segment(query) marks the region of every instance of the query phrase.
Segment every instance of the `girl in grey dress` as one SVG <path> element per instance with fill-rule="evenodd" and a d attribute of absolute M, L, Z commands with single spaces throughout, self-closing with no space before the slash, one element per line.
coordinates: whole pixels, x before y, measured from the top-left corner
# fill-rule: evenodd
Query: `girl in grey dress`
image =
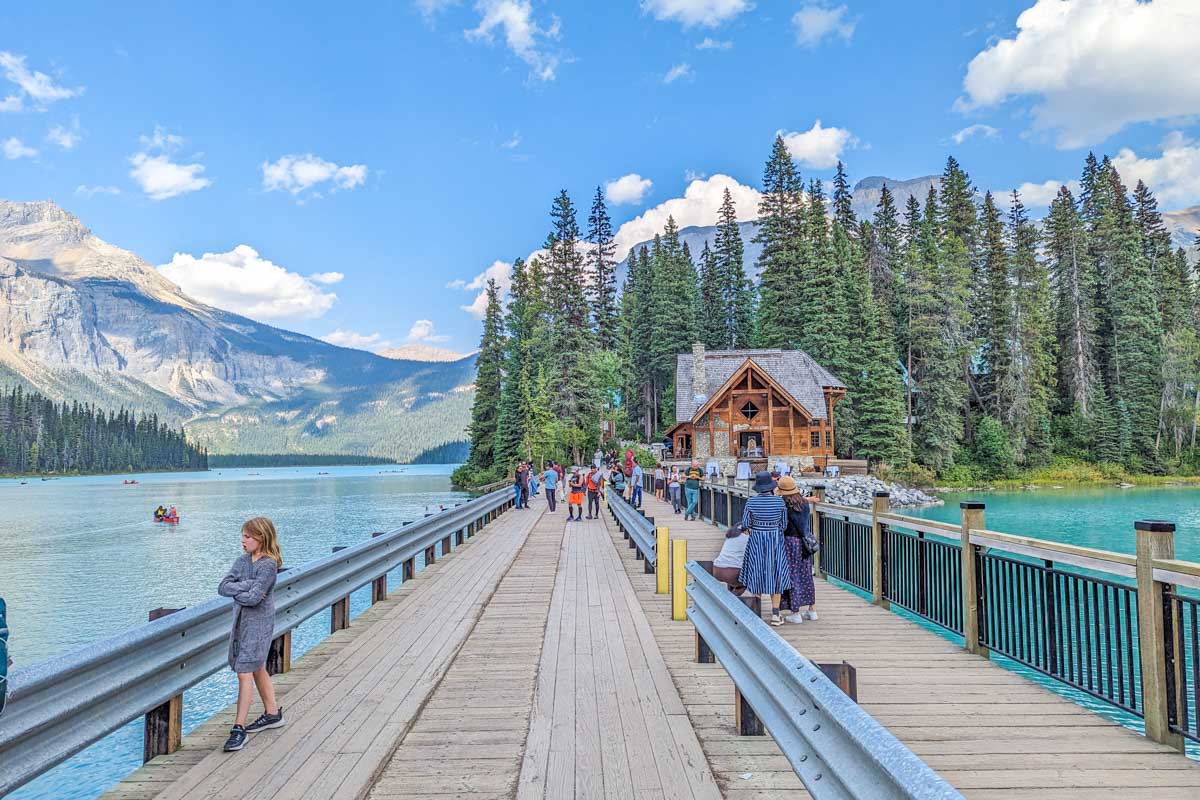
<path fill-rule="evenodd" d="M 271 679 L 266 667 L 266 659 L 274 635 L 275 613 L 273 593 L 277 572 L 282 561 L 274 525 L 268 518 L 258 517 L 248 521 L 242 526 L 241 539 L 244 554 L 237 559 L 218 587 L 218 594 L 234 600 L 234 621 L 230 639 L 228 662 L 238 678 L 238 697 L 235 724 L 224 747 L 226 753 L 242 749 L 248 734 L 284 725 L 282 709 L 277 705 Z M 256 721 L 247 726 L 246 722 L 255 685 L 263 702 L 264 712 Z"/>

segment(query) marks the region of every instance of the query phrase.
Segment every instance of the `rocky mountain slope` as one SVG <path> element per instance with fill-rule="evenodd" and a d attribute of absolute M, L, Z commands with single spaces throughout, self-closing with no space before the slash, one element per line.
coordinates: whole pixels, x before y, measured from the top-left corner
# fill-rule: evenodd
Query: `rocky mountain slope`
<path fill-rule="evenodd" d="M 195 302 L 137 255 L 97 239 L 77 218 L 50 202 L 25 203 L 0 201 L 0 383 L 15 381 L 61 398 L 135 407 L 185 422 L 190 432 L 217 452 L 348 452 L 410 458 L 438 445 L 464 438 L 474 371 L 473 357 L 445 363 L 392 359 L 333 345 Z"/>

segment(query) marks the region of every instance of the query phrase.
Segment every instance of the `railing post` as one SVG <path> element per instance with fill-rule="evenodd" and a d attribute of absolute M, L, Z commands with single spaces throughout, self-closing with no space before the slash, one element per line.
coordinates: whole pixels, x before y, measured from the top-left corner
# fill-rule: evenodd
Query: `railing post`
<path fill-rule="evenodd" d="M 452 550 L 451 536 L 448 535 L 442 539 L 442 552 L 443 556 L 449 554 Z"/>
<path fill-rule="evenodd" d="M 686 612 L 687 604 L 686 587 L 687 575 L 685 569 L 687 558 L 687 539 L 675 539 L 672 543 L 671 563 L 672 579 L 672 620 L 677 621 L 683 621 L 687 619 Z"/>
<path fill-rule="evenodd" d="M 987 657 L 989 653 L 987 648 L 980 643 L 980 625 L 984 610 L 981 603 L 982 593 L 982 577 L 978 572 L 980 549 L 970 543 L 970 531 L 985 529 L 985 504 L 981 502 L 965 501 L 960 503 L 961 525 L 961 581 L 962 595 L 961 599 L 965 649 L 971 653 Z"/>
<path fill-rule="evenodd" d="M 350 597 L 347 595 L 336 601 L 331 606 L 331 621 L 330 630 L 331 634 L 349 627 L 350 623 Z M 345 546 L 334 546 L 331 550 L 335 553 L 345 549 Z"/>
<path fill-rule="evenodd" d="M 402 582 L 411 581 L 415 576 L 415 560 L 411 558 L 403 562 L 402 567 Z"/>
<path fill-rule="evenodd" d="M 821 553 L 823 544 L 821 534 L 821 515 L 815 505 L 824 502 L 825 485 L 815 485 L 811 488 L 810 497 L 811 525 L 814 538 L 818 543 L 818 550 L 813 556 L 813 564 L 817 574 L 824 578 L 826 576 L 821 564 Z"/>
<path fill-rule="evenodd" d="M 1153 575 L 1153 560 L 1158 559 L 1173 559 L 1175 523 L 1166 521 L 1144 520 L 1135 522 L 1136 540 L 1136 570 L 1138 601 L 1138 626 L 1139 648 L 1142 671 L 1143 706 L 1146 736 L 1152 740 L 1183 749 L 1183 738 L 1170 730 L 1168 699 L 1167 652 L 1169 645 L 1167 638 L 1171 633 L 1166 629 L 1164 611 L 1164 593 L 1170 585 L 1155 581 Z"/>
<path fill-rule="evenodd" d="M 703 638 L 698 628 L 694 628 L 695 658 L 695 663 L 715 663 L 716 659 L 714 654 L 711 648 Z M 712 561 L 697 561 L 698 565 L 711 575 L 713 572 L 713 565 Z M 660 531 L 665 531 L 665 529 L 660 529 Z"/>
<path fill-rule="evenodd" d="M 655 564 L 656 586 L 656 594 L 664 595 L 669 593 L 670 589 L 669 584 L 670 577 L 669 568 L 670 557 L 669 548 L 669 529 L 665 526 L 656 528 L 656 560 Z"/>
<path fill-rule="evenodd" d="M 266 668 L 269 674 L 273 675 L 282 674 L 290 671 L 291 665 L 291 646 L 292 636 L 291 631 L 288 631 L 273 639 L 267 655 Z"/>
<path fill-rule="evenodd" d="M 157 756 L 174 753 L 181 746 L 182 730 L 182 712 L 183 696 L 181 694 L 172 697 L 162 704 L 145 713 L 143 764 Z M 157 608 L 149 612 L 149 622 L 183 610 L 179 608 Z"/>
<path fill-rule="evenodd" d="M 890 494 L 885 491 L 875 491 L 872 509 L 872 535 L 871 539 L 872 557 L 872 585 L 873 603 L 885 608 L 889 605 L 884 594 L 884 578 L 886 567 L 886 556 L 883 539 L 883 523 L 879 519 L 879 515 L 890 512 Z"/>
<path fill-rule="evenodd" d="M 387 598 L 387 574 L 385 573 L 376 578 L 372 582 L 371 603 L 373 605 Z M 373 532 L 372 539 L 381 535 L 385 532 Z"/>

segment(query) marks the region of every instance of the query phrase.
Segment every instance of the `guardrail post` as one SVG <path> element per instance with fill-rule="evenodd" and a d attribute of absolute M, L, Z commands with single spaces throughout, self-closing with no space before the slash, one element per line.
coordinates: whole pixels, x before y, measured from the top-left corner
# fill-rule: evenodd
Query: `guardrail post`
<path fill-rule="evenodd" d="M 703 638 L 698 628 L 694 628 L 695 654 L 695 659 L 696 663 L 715 663 L 716 660 L 715 655 L 707 643 Z M 712 576 L 713 573 L 713 561 L 698 561 L 697 564 Z M 665 531 L 665 529 L 658 529 L 661 531 Z"/>
<path fill-rule="evenodd" d="M 402 567 L 402 582 L 406 582 L 412 580 L 415 576 L 415 560 L 411 558 L 403 562 Z"/>
<path fill-rule="evenodd" d="M 448 535 L 442 539 L 442 552 L 443 556 L 444 556 L 451 552 L 452 548 L 451 540 L 451 536 Z"/>
<path fill-rule="evenodd" d="M 349 628 L 350 622 L 350 597 L 347 595 L 336 601 L 331 606 L 331 623 L 330 630 L 331 634 L 343 629 Z M 334 546 L 331 550 L 335 553 L 345 549 L 345 546 Z"/>
<path fill-rule="evenodd" d="M 670 578 L 669 569 L 670 556 L 669 531 L 668 526 L 656 527 L 656 560 L 655 564 L 656 586 L 656 594 L 664 595 L 669 593 L 670 589 L 669 582 Z"/>
<path fill-rule="evenodd" d="M 846 661 L 839 663 L 821 663 L 815 664 L 822 672 L 829 679 L 851 699 L 857 702 L 857 686 L 856 669 Z"/>
<path fill-rule="evenodd" d="M 811 526 L 814 539 L 818 542 L 818 550 L 813 556 L 813 564 L 817 574 L 824 578 L 825 573 L 821 565 L 821 537 L 821 516 L 815 505 L 823 502 L 826 487 L 822 485 L 814 485 L 810 491 Z"/>
<path fill-rule="evenodd" d="M 757 716 L 749 703 L 735 685 L 735 725 L 738 736 L 763 736 L 767 733 L 762 722 Z"/>
<path fill-rule="evenodd" d="M 1168 699 L 1167 650 L 1175 644 L 1169 640 L 1172 635 L 1165 622 L 1163 593 L 1170 587 L 1153 579 L 1153 560 L 1158 559 L 1173 559 L 1175 523 L 1156 520 L 1135 521 L 1136 541 L 1136 565 L 1139 651 L 1142 670 L 1143 707 L 1146 736 L 1155 741 L 1183 749 L 1183 738 L 1170 730 Z"/>
<path fill-rule="evenodd" d="M 157 756 L 171 754 L 180 748 L 182 735 L 182 713 L 183 695 L 173 696 L 164 703 L 145 713 L 143 764 Z M 183 610 L 179 608 L 160 608 L 149 611 L 149 622 Z"/>
<path fill-rule="evenodd" d="M 386 599 L 387 595 L 387 574 L 385 573 L 376 578 L 372 582 L 371 601 L 372 605 Z M 372 538 L 378 537 L 385 532 L 372 532 Z"/>
<path fill-rule="evenodd" d="M 872 587 L 873 603 L 885 608 L 890 607 L 884 593 L 884 584 L 886 569 L 886 553 L 884 548 L 883 531 L 883 523 L 879 519 L 879 515 L 890 512 L 890 494 L 885 491 L 875 491 L 872 509 L 872 534 L 871 538 L 872 560 Z"/>
<path fill-rule="evenodd" d="M 983 606 L 983 588 L 982 577 L 979 573 L 981 548 L 971 544 L 969 534 L 971 530 L 985 529 L 985 504 L 981 502 L 966 501 L 960 503 L 961 523 L 961 538 L 962 608 L 964 639 L 964 646 L 967 651 L 985 657 L 989 655 L 988 649 L 980 643 L 981 622 L 985 610 Z"/>
<path fill-rule="evenodd" d="M 686 585 L 687 577 L 685 566 L 687 559 L 687 539 L 675 539 L 672 543 L 671 561 L 672 581 L 672 620 L 677 621 L 683 621 L 687 619 L 686 611 L 687 605 Z"/>

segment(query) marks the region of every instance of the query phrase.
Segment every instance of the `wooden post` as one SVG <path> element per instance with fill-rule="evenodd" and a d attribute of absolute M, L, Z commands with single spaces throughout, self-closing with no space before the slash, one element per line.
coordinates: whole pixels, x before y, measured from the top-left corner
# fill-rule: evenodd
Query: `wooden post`
<path fill-rule="evenodd" d="M 981 606 L 982 588 L 981 577 L 977 572 L 979 548 L 970 543 L 969 531 L 985 529 L 985 504 L 981 502 L 965 501 L 960 503 L 961 523 L 961 540 L 962 606 L 963 614 L 964 646 L 967 651 L 985 657 L 989 655 L 988 649 L 980 643 L 980 621 L 983 610 Z"/>
<path fill-rule="evenodd" d="M 452 551 L 451 538 L 452 536 L 448 535 L 442 539 L 442 555 L 444 556 L 448 554 Z"/>
<path fill-rule="evenodd" d="M 655 566 L 656 584 L 656 594 L 664 595 L 669 593 L 669 563 L 670 559 L 669 530 L 666 526 L 656 528 L 656 562 Z"/>
<path fill-rule="evenodd" d="M 412 580 L 415 576 L 415 560 L 411 558 L 403 562 L 402 567 L 402 582 L 406 582 Z"/>
<path fill-rule="evenodd" d="M 1166 655 L 1170 633 L 1165 627 L 1163 594 L 1171 586 L 1153 580 L 1153 561 L 1157 559 L 1173 559 L 1175 523 L 1165 521 L 1144 520 L 1135 522 L 1139 652 L 1141 661 L 1145 730 L 1147 738 L 1183 750 L 1183 737 L 1170 731 L 1168 705 L 1168 683 Z"/>
<path fill-rule="evenodd" d="M 879 519 L 879 515 L 890 512 L 890 494 L 885 491 L 875 491 L 872 509 L 872 535 L 871 539 L 872 555 L 872 587 L 873 603 L 887 609 L 890 605 L 884 596 L 884 579 L 886 567 L 886 554 L 884 550 L 883 534 L 882 530 L 883 524 Z"/>
<path fill-rule="evenodd" d="M 715 655 L 701 635 L 698 629 L 694 629 L 695 657 L 696 663 L 715 663 Z M 697 563 L 711 575 L 713 572 L 713 565 L 712 561 L 698 561 Z M 660 529 L 661 532 L 667 529 Z"/>
<path fill-rule="evenodd" d="M 825 574 L 821 566 L 821 547 L 822 543 L 821 528 L 821 516 L 815 505 L 824 501 L 825 485 L 814 485 L 811 489 L 810 497 L 811 527 L 814 538 L 818 543 L 818 550 L 813 556 L 813 564 L 817 574 L 824 578 Z"/>
<path fill-rule="evenodd" d="M 687 558 L 687 539 L 675 539 L 672 543 L 671 565 L 672 577 L 672 620 L 677 621 L 683 621 L 687 619 L 686 613 L 687 603 L 686 589 L 687 575 L 685 569 Z"/>
<path fill-rule="evenodd" d="M 273 675 L 282 674 L 290 671 L 291 665 L 291 642 L 292 638 L 291 631 L 287 631 L 273 640 L 267 655 L 266 668 L 269 674 Z"/>
<path fill-rule="evenodd" d="M 387 595 L 387 572 L 374 579 L 372 583 L 371 601 L 372 605 L 386 599 Z M 381 535 L 385 532 L 373 532 L 372 539 Z"/>
<path fill-rule="evenodd" d="M 331 606 L 331 623 L 330 630 L 331 634 L 343 629 L 349 628 L 350 622 L 350 597 L 347 595 L 336 601 Z M 334 553 L 346 549 L 346 546 L 335 546 L 331 549 Z"/>
<path fill-rule="evenodd" d="M 841 663 L 820 663 L 816 665 L 822 672 L 829 679 L 851 699 L 857 702 L 857 685 L 855 668 L 843 660 Z"/>
<path fill-rule="evenodd" d="M 765 736 L 765 727 L 759 718 L 755 714 L 753 709 L 735 685 L 735 727 L 739 736 Z"/>
<path fill-rule="evenodd" d="M 182 712 L 183 696 L 181 694 L 172 697 L 162 704 L 145 713 L 143 763 L 148 762 L 156 756 L 171 754 L 180 748 L 182 734 Z M 180 608 L 160 608 L 149 611 L 148 620 L 152 621 L 180 611 Z"/>

